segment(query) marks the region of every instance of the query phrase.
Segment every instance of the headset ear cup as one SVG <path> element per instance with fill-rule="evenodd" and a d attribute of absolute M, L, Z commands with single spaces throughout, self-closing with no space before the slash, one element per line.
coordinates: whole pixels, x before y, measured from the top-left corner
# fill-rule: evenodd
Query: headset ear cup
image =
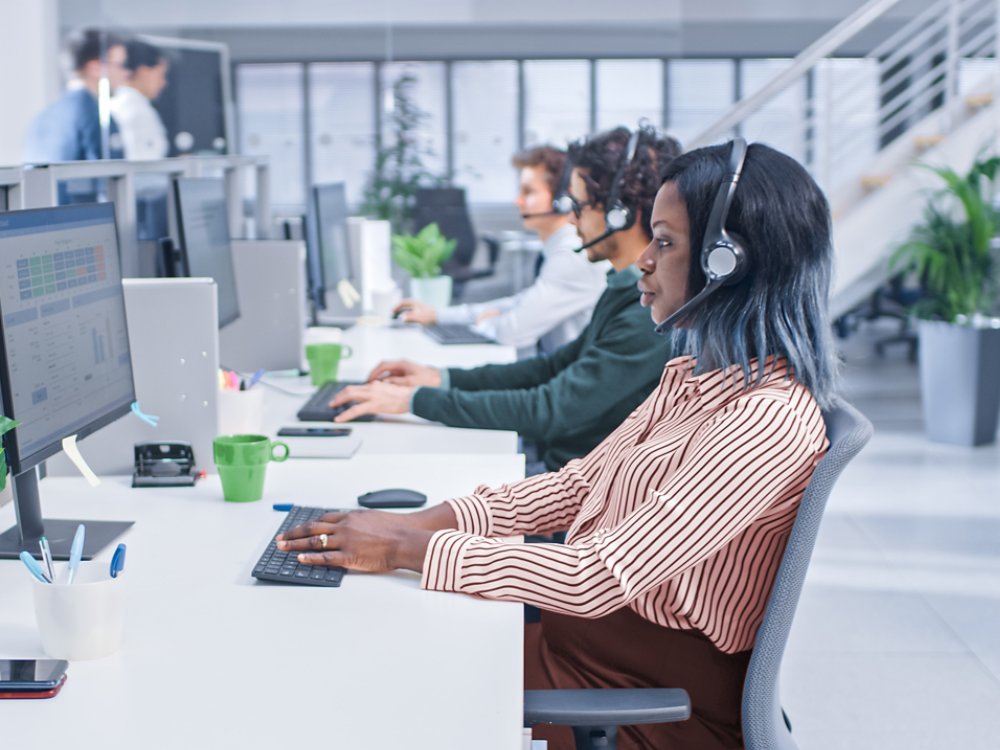
<path fill-rule="evenodd" d="M 702 269 L 709 280 L 718 280 L 727 285 L 735 283 L 745 275 L 747 267 L 747 258 L 742 244 L 738 238 L 727 234 L 726 238 L 715 241 L 704 248 L 701 258 Z"/>
<path fill-rule="evenodd" d="M 616 231 L 628 228 L 630 224 L 630 213 L 628 209 L 620 203 L 616 203 L 605 213 L 605 221 L 608 229 L 612 229 Z"/>

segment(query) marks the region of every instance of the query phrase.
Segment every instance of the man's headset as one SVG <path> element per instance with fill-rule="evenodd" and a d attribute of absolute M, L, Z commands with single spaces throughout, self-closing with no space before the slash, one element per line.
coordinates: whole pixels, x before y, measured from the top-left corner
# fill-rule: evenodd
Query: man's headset
<path fill-rule="evenodd" d="M 637 152 L 641 133 L 641 129 L 637 129 L 631 134 L 613 179 L 609 195 L 605 205 L 605 218 L 606 230 L 598 236 L 574 249 L 574 252 L 580 252 L 595 245 L 619 231 L 627 230 L 635 223 L 636 217 L 635 212 L 627 207 L 620 198 L 623 179 L 625 172 L 634 159 Z M 567 201 L 571 202 L 567 193 Z"/>
<path fill-rule="evenodd" d="M 747 144 L 744 138 L 734 138 L 732 144 L 729 161 L 729 173 L 719 188 L 708 220 L 700 259 L 702 269 L 706 277 L 706 285 L 699 293 L 655 327 L 657 333 L 664 334 L 722 286 L 734 284 L 743 278 L 750 263 L 742 241 L 738 235 L 728 233 L 724 227 L 747 154 Z"/>
<path fill-rule="evenodd" d="M 552 203 L 552 209 L 544 212 L 526 213 L 521 214 L 522 219 L 556 215 L 567 215 L 572 209 L 572 200 L 568 192 L 568 188 L 574 164 L 567 153 L 564 166 Z"/>

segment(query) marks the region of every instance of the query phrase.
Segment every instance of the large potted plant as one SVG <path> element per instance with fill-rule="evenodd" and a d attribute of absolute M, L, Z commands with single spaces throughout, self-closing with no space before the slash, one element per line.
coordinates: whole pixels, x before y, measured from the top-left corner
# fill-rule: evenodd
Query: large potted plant
<path fill-rule="evenodd" d="M 923 294 L 912 310 L 919 320 L 920 375 L 925 429 L 930 440 L 969 446 L 995 442 L 1000 411 L 1000 321 L 994 318 L 997 295 L 997 248 L 1000 214 L 994 204 L 1000 157 L 979 158 L 965 176 L 945 167 L 929 167 L 945 184 L 931 195 L 925 208 L 923 221 L 914 227 L 908 240 L 896 250 L 891 261 L 894 268 L 910 271 L 920 280 Z"/>
<path fill-rule="evenodd" d="M 398 234 L 392 236 L 393 256 L 397 264 L 410 275 L 410 296 L 415 299 L 435 308 L 447 307 L 450 303 L 452 292 L 452 278 L 441 273 L 442 264 L 455 252 L 456 240 L 447 238 L 442 235 L 436 223 L 430 223 L 414 235 Z"/>

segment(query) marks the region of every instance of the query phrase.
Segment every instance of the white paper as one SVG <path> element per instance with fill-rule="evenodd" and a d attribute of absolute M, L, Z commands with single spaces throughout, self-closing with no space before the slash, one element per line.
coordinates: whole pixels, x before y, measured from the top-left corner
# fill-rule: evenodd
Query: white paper
<path fill-rule="evenodd" d="M 62 450 L 91 486 L 99 486 L 100 480 L 86 462 L 80 452 L 76 443 L 77 436 L 75 434 L 62 439 Z"/>

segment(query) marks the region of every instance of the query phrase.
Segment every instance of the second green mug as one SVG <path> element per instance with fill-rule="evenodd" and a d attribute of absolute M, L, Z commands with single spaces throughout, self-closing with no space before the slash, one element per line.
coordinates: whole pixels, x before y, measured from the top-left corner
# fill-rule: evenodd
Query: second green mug
<path fill-rule="evenodd" d="M 262 498 L 267 465 L 270 461 L 283 462 L 288 458 L 289 449 L 287 444 L 279 441 L 273 441 L 262 435 L 229 435 L 216 438 L 213 442 L 213 456 L 220 475 L 224 499 L 230 502 L 251 502 Z"/>
<path fill-rule="evenodd" d="M 336 380 L 340 360 L 348 358 L 353 354 L 350 346 L 334 343 L 316 343 L 306 345 L 305 349 L 310 371 L 312 385 L 319 386 L 327 382 Z"/>

